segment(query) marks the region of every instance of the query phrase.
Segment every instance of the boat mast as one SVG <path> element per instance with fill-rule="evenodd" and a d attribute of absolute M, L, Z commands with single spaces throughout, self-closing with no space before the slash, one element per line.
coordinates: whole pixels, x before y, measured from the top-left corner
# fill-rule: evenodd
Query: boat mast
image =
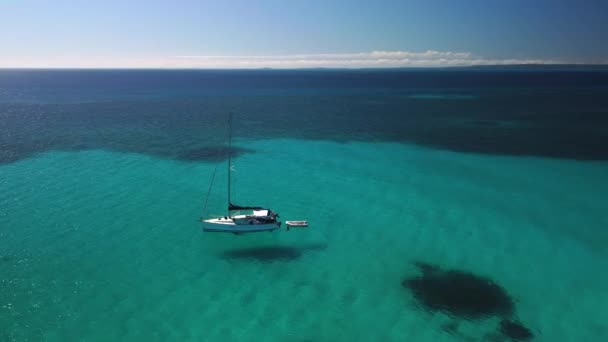
<path fill-rule="evenodd" d="M 231 148 L 232 130 L 232 112 L 229 112 L 228 129 L 228 183 L 228 215 L 230 216 L 231 194 L 231 162 L 232 152 Z"/>

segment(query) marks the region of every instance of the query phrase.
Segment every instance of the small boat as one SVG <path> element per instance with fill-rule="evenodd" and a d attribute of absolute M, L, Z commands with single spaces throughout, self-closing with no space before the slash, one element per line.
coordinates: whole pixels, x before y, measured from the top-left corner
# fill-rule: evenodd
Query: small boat
<path fill-rule="evenodd" d="M 304 228 L 308 227 L 308 222 L 304 220 L 300 220 L 302 221 L 286 221 L 286 228 L 288 232 L 289 230 L 289 229 L 293 227 L 296 228 Z"/>
<path fill-rule="evenodd" d="M 306 221 L 287 221 L 285 222 L 288 227 L 294 227 L 301 228 L 308 227 L 308 222 Z"/>
<path fill-rule="evenodd" d="M 228 179 L 227 183 L 228 193 L 228 213 L 224 216 L 200 220 L 203 224 L 202 231 L 211 232 L 221 232 L 238 234 L 269 231 L 273 231 L 280 228 L 281 224 L 277 219 L 280 216 L 269 209 L 257 206 L 239 206 L 231 203 L 231 173 L 232 169 L 231 158 L 231 136 L 232 138 L 231 130 L 232 116 L 230 113 L 229 118 L 229 130 L 228 149 L 229 153 L 228 160 Z M 207 203 L 215 175 L 214 170 L 213 178 L 209 188 L 203 211 L 204 213 L 207 207 Z"/>

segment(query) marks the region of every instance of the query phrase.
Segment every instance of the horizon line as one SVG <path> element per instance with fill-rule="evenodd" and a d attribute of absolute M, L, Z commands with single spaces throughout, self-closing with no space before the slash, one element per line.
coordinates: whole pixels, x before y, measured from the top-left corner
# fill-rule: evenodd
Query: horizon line
<path fill-rule="evenodd" d="M 251 67 L 247 68 L 243 67 L 139 67 L 127 66 L 123 67 L 117 66 L 82 67 L 78 66 L 69 67 L 60 66 L 56 67 L 52 66 L 36 67 L 4 67 L 0 66 L 0 70 L 190 70 L 213 71 L 259 71 L 263 70 L 274 71 L 305 70 L 403 70 L 415 70 L 430 69 L 434 70 L 443 69 L 464 69 L 479 68 L 483 69 L 498 68 L 518 68 L 522 67 L 543 68 L 551 69 L 563 67 L 586 68 L 598 67 L 603 68 L 608 68 L 608 63 L 516 63 L 514 64 L 488 64 L 466 65 L 443 65 L 421 66 L 402 66 L 392 67 L 388 66 L 366 67 Z"/>

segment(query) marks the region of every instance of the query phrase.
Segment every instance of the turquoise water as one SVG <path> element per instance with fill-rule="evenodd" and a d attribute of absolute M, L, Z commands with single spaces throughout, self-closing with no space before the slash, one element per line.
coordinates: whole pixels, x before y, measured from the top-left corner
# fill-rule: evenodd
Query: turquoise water
<path fill-rule="evenodd" d="M 458 320 L 458 333 L 450 333 L 441 327 L 455 319 L 444 313 L 424 311 L 401 282 L 404 278 L 419 274 L 412 262 L 419 261 L 472 272 L 500 283 L 515 301 L 517 318 L 535 333 L 534 341 L 603 341 L 608 337 L 608 242 L 607 162 L 491 155 L 443 151 L 405 143 L 377 142 L 337 142 L 280 138 L 266 139 L 236 139 L 235 144 L 253 150 L 234 159 L 236 202 L 266 205 L 279 212 L 283 220 L 308 219 L 311 228 L 241 236 L 202 233 L 197 220 L 216 163 L 177 160 L 151 155 L 108 150 L 48 151 L 0 166 L 0 274 L 0 341 L 487 341 L 496 333 L 497 317 L 476 321 Z M 226 170 L 220 166 L 210 202 L 210 213 L 224 213 Z"/>
<path fill-rule="evenodd" d="M 608 72 L 543 71 L 362 70 L 208 71 L 180 70 L 0 70 L 0 341 L 456 341 L 505 342 L 519 340 L 542 341 L 608 341 L 608 149 Z M 233 154 L 233 203 L 266 206 L 280 213 L 282 221 L 308 219 L 310 228 L 240 236 L 203 233 L 198 220 L 216 166 L 217 173 L 205 216 L 226 214 L 226 160 Z M 226 148 L 227 112 L 234 112 L 234 150 Z"/>

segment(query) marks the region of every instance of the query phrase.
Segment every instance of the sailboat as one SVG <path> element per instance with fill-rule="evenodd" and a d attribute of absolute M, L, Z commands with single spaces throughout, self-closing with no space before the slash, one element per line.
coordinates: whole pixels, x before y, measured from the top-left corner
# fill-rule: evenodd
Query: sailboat
<path fill-rule="evenodd" d="M 231 202 L 231 182 L 232 160 L 231 146 L 232 134 L 232 114 L 229 114 L 228 161 L 228 175 L 227 188 L 228 194 L 227 215 L 219 217 L 205 219 L 201 219 L 203 226 L 203 231 L 210 232 L 221 232 L 239 234 L 268 231 L 273 231 L 281 227 L 281 223 L 276 219 L 280 216 L 272 210 L 258 206 L 242 206 L 236 205 Z M 209 196 L 210 190 L 207 196 L 207 201 Z M 206 210 L 206 200 L 204 212 Z"/>

